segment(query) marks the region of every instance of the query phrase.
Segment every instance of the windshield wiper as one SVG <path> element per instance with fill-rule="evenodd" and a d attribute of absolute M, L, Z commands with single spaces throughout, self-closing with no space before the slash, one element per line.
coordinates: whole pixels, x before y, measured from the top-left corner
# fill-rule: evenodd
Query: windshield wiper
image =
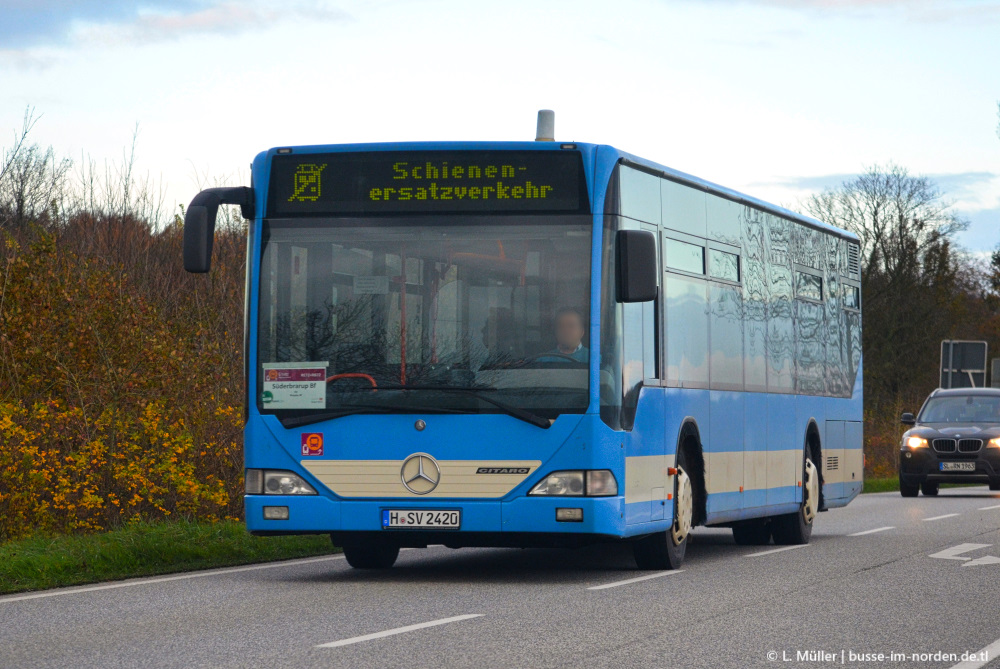
<path fill-rule="evenodd" d="M 429 390 L 461 393 L 486 402 L 498 408 L 506 414 L 539 427 L 547 429 L 551 424 L 550 420 L 531 412 L 484 395 L 482 391 L 493 391 L 497 389 L 486 387 L 472 387 L 426 384 L 417 384 L 415 385 L 403 385 L 381 386 L 377 389 L 396 390 Z"/>
<path fill-rule="evenodd" d="M 454 413 L 463 414 L 469 412 L 447 408 L 402 405 L 398 406 L 363 405 L 352 405 L 333 411 L 278 418 L 284 428 L 294 428 L 356 414 L 382 414 L 405 413 Z"/>

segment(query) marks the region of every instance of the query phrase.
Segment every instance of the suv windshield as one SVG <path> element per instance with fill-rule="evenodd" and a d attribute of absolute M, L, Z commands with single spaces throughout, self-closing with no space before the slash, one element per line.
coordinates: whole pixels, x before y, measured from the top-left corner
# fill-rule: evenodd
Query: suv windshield
<path fill-rule="evenodd" d="M 562 413 L 583 413 L 588 403 L 588 322 L 591 222 L 589 216 L 451 216 L 435 218 L 265 220 L 260 278 L 258 346 L 258 408 L 297 425 L 351 413 L 411 412 L 507 413 L 542 424 Z"/>
<path fill-rule="evenodd" d="M 951 396 L 930 398 L 920 414 L 920 422 L 937 423 L 1000 423 L 1000 397 L 985 395 L 955 395 Z"/>

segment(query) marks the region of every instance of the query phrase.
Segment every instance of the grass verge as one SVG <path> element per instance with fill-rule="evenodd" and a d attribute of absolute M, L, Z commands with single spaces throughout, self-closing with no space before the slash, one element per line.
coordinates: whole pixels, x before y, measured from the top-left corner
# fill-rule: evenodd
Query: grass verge
<path fill-rule="evenodd" d="M 894 492 L 899 490 L 899 484 L 898 477 L 885 478 L 864 479 L 862 493 Z M 954 488 L 974 486 L 983 486 L 983 482 L 976 482 L 972 483 L 942 483 L 939 488 Z"/>
<path fill-rule="evenodd" d="M 120 529 L 91 535 L 36 536 L 0 544 L 0 594 L 84 584 L 112 580 L 322 555 L 337 552 L 326 535 L 271 537 L 252 537 L 241 523 L 228 521 L 216 523 L 173 521 L 158 523 L 136 524 Z"/>
<path fill-rule="evenodd" d="M 890 478 L 865 478 L 863 482 L 862 494 L 869 493 L 890 492 L 899 490 L 899 484 L 898 477 L 892 477 Z"/>

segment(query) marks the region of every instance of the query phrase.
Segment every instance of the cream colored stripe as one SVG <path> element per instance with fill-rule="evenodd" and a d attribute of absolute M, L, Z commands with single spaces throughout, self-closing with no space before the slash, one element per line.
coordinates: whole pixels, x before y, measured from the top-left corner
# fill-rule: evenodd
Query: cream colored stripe
<path fill-rule="evenodd" d="M 772 451 L 738 451 L 704 454 L 706 467 L 706 488 L 709 493 L 739 492 L 741 487 L 746 491 L 797 485 L 801 479 L 802 451 L 798 449 Z M 625 503 L 645 502 L 665 498 L 665 493 L 673 489 L 672 477 L 667 475 L 667 458 L 663 456 L 634 456 L 626 458 Z"/>
<path fill-rule="evenodd" d="M 440 482 L 434 490 L 424 495 L 416 495 L 410 492 L 402 485 L 401 476 L 402 460 L 319 460 L 312 459 L 301 461 L 302 466 L 333 492 L 344 497 L 432 498 L 441 497 L 492 498 L 502 497 L 522 482 L 541 465 L 541 461 L 437 461 L 441 471 Z M 479 468 L 525 468 L 529 471 L 524 474 L 476 474 Z"/>
<path fill-rule="evenodd" d="M 665 456 L 632 456 L 626 458 L 625 479 L 625 503 L 649 502 L 655 499 L 664 499 L 666 489 L 673 490 L 672 477 L 668 476 Z"/>

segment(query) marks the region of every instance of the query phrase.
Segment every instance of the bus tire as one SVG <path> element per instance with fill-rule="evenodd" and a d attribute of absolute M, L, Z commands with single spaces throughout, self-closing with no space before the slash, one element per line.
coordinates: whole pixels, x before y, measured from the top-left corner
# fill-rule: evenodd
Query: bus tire
<path fill-rule="evenodd" d="M 357 569 L 387 569 L 393 566 L 399 554 L 399 546 L 379 541 L 373 541 L 364 543 L 344 545 L 343 552 L 346 560 L 351 567 Z"/>
<path fill-rule="evenodd" d="M 737 545 L 751 546 L 758 545 L 765 545 L 769 543 L 771 539 L 771 529 L 769 519 L 764 518 L 741 521 L 736 523 L 732 527 L 734 540 Z"/>
<path fill-rule="evenodd" d="M 794 513 L 774 516 L 771 521 L 771 532 L 776 545 L 799 545 L 809 543 L 815 517 L 819 507 L 819 473 L 808 452 L 804 456 L 802 488 L 803 498 L 799 510 Z"/>
<path fill-rule="evenodd" d="M 694 490 L 692 481 L 685 468 L 686 460 L 683 449 L 678 452 L 676 463 L 677 473 L 674 477 L 674 488 L 673 521 L 669 530 L 652 534 L 635 541 L 633 545 L 633 553 L 638 568 L 642 570 L 667 570 L 679 568 L 683 562 L 690 534 L 694 510 Z"/>
<path fill-rule="evenodd" d="M 938 495 L 939 489 L 939 483 L 935 482 L 923 482 L 920 487 L 922 493 L 926 496 L 934 496 Z"/>

